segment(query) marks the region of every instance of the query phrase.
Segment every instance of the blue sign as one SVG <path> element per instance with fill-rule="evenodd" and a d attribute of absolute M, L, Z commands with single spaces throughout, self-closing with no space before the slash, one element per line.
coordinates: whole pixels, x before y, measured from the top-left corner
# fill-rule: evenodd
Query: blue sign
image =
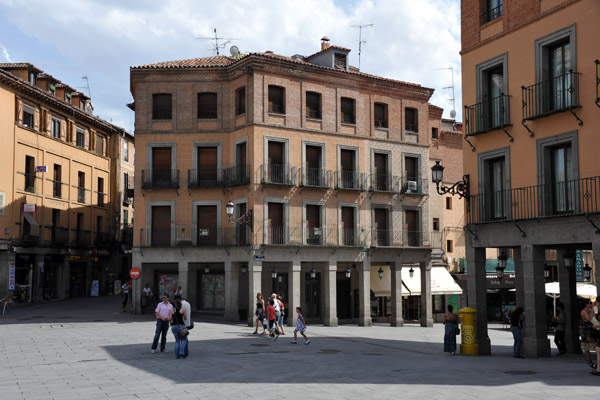
<path fill-rule="evenodd" d="M 583 255 L 583 251 L 577 249 L 576 254 L 576 261 L 575 268 L 576 278 L 576 282 L 584 282 L 584 269 L 583 271 L 584 264 Z"/>
<path fill-rule="evenodd" d="M 255 255 L 254 258 L 255 261 L 263 261 L 265 259 L 264 255 Z"/>

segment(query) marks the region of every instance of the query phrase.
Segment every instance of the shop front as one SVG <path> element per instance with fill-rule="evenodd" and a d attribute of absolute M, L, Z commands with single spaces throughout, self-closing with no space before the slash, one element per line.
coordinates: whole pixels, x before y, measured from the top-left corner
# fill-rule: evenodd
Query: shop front
<path fill-rule="evenodd" d="M 14 280 L 13 301 L 20 303 L 31 302 L 33 297 L 33 271 L 36 259 L 36 254 L 17 254 L 15 258 L 15 265 L 8 268 L 14 267 Z"/>

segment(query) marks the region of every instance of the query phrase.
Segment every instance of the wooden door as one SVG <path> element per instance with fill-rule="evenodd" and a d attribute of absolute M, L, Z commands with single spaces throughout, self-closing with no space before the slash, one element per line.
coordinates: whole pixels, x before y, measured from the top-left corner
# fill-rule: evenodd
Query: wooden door
<path fill-rule="evenodd" d="M 417 181 L 418 173 L 418 159 L 414 157 L 406 157 L 405 160 L 405 181 Z"/>
<path fill-rule="evenodd" d="M 306 205 L 306 225 L 307 229 L 306 236 L 307 244 L 318 245 L 322 244 L 323 233 L 322 230 L 321 223 L 320 206 L 316 205 Z"/>
<path fill-rule="evenodd" d="M 156 187 L 168 187 L 171 183 L 171 168 L 172 156 L 170 147 L 154 147 L 152 150 L 152 184 Z"/>
<path fill-rule="evenodd" d="M 304 317 L 308 319 L 313 319 L 321 317 L 321 273 L 317 271 L 315 278 L 311 278 L 309 273 L 305 273 L 305 293 L 306 311 L 305 309 Z"/>
<path fill-rule="evenodd" d="M 285 228 L 283 222 L 283 203 L 268 203 L 268 227 L 269 243 L 274 244 L 284 244 L 286 241 L 285 232 Z"/>
<path fill-rule="evenodd" d="M 375 182 L 376 190 L 386 191 L 389 190 L 388 180 L 387 165 L 387 155 L 385 154 L 375 153 L 374 158 L 374 168 Z"/>
<path fill-rule="evenodd" d="M 197 154 L 197 182 L 199 187 L 213 187 L 217 186 L 218 177 L 217 164 L 217 147 L 198 147 Z"/>
<path fill-rule="evenodd" d="M 270 181 L 274 183 L 284 183 L 284 143 L 271 141 L 268 144 L 268 172 Z"/>
<path fill-rule="evenodd" d="M 170 246 L 171 240 L 171 206 L 152 206 L 152 219 L 151 240 L 152 246 L 156 246 L 160 247 L 165 246 Z"/>
<path fill-rule="evenodd" d="M 217 216 L 217 205 L 205 205 L 203 206 L 197 206 L 197 244 L 203 246 L 212 245 L 216 245 L 218 237 Z"/>
<path fill-rule="evenodd" d="M 341 209 L 341 213 L 342 243 L 343 245 L 352 246 L 356 246 L 355 234 L 354 211 L 355 211 L 353 207 L 344 207 L 344 205 Z"/>
<path fill-rule="evenodd" d="M 321 147 L 317 146 L 306 146 L 305 152 L 306 160 L 306 167 L 305 178 L 308 185 L 313 186 L 323 186 L 322 180 L 321 165 Z"/>
<path fill-rule="evenodd" d="M 376 244 L 379 246 L 388 246 L 389 242 L 388 238 L 389 236 L 387 216 L 388 216 L 388 210 L 381 208 L 376 208 L 374 211 L 374 220 L 375 224 Z"/>
<path fill-rule="evenodd" d="M 234 184 L 241 184 L 246 183 L 249 179 L 248 165 L 247 158 L 247 142 L 243 142 L 236 145 L 236 168 L 234 180 Z"/>
<path fill-rule="evenodd" d="M 340 152 L 340 163 L 342 178 L 341 176 L 342 183 L 342 187 L 347 188 L 354 188 L 355 182 L 356 182 L 355 175 L 355 150 L 341 149 Z"/>

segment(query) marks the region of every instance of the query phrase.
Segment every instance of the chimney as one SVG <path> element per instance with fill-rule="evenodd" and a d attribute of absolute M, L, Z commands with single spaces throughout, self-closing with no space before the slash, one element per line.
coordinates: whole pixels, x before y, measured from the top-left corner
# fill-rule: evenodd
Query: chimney
<path fill-rule="evenodd" d="M 329 41 L 331 40 L 326 36 L 324 36 L 321 40 L 321 51 L 322 51 L 330 47 Z"/>

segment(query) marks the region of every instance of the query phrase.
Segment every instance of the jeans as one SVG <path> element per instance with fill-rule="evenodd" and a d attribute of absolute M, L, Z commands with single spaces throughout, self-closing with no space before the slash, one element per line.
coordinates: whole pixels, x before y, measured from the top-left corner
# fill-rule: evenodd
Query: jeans
<path fill-rule="evenodd" d="M 565 331 L 560 330 L 556 330 L 555 333 L 555 337 L 554 341 L 558 349 L 560 354 L 565 354 L 566 352 L 565 335 Z"/>
<path fill-rule="evenodd" d="M 171 328 L 173 334 L 175 338 L 175 355 L 178 360 L 181 356 L 185 356 L 185 350 L 187 345 L 188 339 L 187 341 L 187 336 L 183 338 L 179 336 L 179 330 L 186 327 L 184 326 L 186 325 L 173 325 Z"/>
<path fill-rule="evenodd" d="M 522 342 L 522 337 L 521 330 L 520 328 L 516 326 L 511 326 L 511 331 L 513 335 L 514 340 L 514 344 L 513 351 L 515 356 L 521 355 L 520 354 L 520 350 Z"/>
<path fill-rule="evenodd" d="M 278 321 L 279 326 L 283 326 L 284 324 L 284 312 L 282 311 L 279 316 Z"/>
<path fill-rule="evenodd" d="M 168 331 L 169 323 L 168 321 L 164 321 L 160 319 L 157 319 L 156 328 L 155 334 L 152 346 L 152 350 L 156 350 L 157 348 L 159 337 L 162 333 L 161 346 L 160 350 L 163 351 L 165 350 L 167 337 L 166 336 Z"/>

